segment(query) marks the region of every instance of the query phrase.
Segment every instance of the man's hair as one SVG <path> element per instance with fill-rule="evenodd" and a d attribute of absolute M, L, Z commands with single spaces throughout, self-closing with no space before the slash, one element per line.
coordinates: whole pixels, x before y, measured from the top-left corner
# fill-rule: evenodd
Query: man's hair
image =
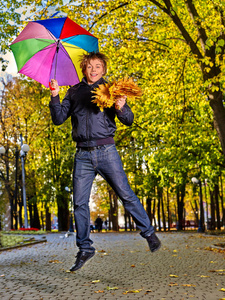
<path fill-rule="evenodd" d="M 81 57 L 81 61 L 80 66 L 82 70 L 83 75 L 84 74 L 86 70 L 87 64 L 89 64 L 91 59 L 98 59 L 103 62 L 104 74 L 102 75 L 105 75 L 107 71 L 107 62 L 108 58 L 102 53 L 98 52 L 90 52 L 92 53 L 85 54 Z"/>

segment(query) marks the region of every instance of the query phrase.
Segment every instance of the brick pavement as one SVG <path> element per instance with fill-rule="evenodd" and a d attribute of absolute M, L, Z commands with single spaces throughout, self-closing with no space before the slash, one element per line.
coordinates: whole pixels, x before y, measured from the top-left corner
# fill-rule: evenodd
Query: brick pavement
<path fill-rule="evenodd" d="M 6 300 L 10 299 L 15 300 L 66 300 L 74 299 L 78 300 L 97 299 L 131 299 L 184 300 L 188 299 L 211 300 L 225 299 L 225 285 L 225 254 L 212 251 L 204 250 L 208 246 L 217 243 L 225 242 L 225 237 L 215 237 L 203 235 L 196 233 L 157 233 L 162 242 L 162 248 L 153 254 L 148 250 L 147 242 L 136 232 L 131 233 L 93 233 L 92 237 L 97 254 L 81 269 L 74 273 L 66 272 L 74 262 L 77 250 L 74 236 L 65 237 L 62 233 L 47 234 L 46 237 L 48 242 L 31 246 L 0 252 L 0 299 Z"/>

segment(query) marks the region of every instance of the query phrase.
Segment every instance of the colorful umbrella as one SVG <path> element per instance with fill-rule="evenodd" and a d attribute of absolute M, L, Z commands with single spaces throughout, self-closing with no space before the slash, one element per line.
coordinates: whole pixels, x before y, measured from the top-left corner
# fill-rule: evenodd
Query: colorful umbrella
<path fill-rule="evenodd" d="M 83 77 L 79 62 L 81 54 L 86 54 L 90 52 L 98 52 L 98 40 L 97 38 L 67 17 L 63 18 L 55 18 L 29 22 L 23 30 L 10 46 L 15 58 L 18 70 L 18 72 L 23 74 L 39 82 L 47 87 L 51 79 L 57 79 L 59 86 L 69 85 L 73 85 L 79 82 Z"/>

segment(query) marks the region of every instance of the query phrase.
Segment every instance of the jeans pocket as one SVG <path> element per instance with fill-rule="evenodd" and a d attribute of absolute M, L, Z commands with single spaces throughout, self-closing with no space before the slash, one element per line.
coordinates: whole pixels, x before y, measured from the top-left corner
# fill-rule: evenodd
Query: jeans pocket
<path fill-rule="evenodd" d="M 106 160 L 109 161 L 116 161 L 114 160 L 118 159 L 119 154 L 118 153 L 116 148 L 114 144 L 110 145 L 106 145 L 105 148 L 104 152 Z"/>
<path fill-rule="evenodd" d="M 86 155 L 85 151 L 83 151 L 80 149 L 78 149 L 75 155 L 75 159 L 81 159 Z"/>

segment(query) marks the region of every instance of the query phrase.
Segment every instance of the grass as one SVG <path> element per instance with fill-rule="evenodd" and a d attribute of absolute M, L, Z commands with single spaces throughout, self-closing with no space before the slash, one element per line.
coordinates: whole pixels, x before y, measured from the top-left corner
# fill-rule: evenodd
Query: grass
<path fill-rule="evenodd" d="M 2 234 L 6 234 L 15 235 L 20 234 L 24 235 L 28 234 L 37 235 L 42 234 L 46 234 L 46 231 L 42 230 L 35 231 L 31 230 L 25 230 L 27 231 L 19 230 L 14 230 L 10 231 L 2 231 Z"/>
<path fill-rule="evenodd" d="M 1 247 L 4 248 L 12 247 L 18 245 L 25 242 L 23 241 L 27 239 L 26 238 L 22 236 L 18 235 L 14 235 L 10 234 L 11 235 L 6 234 L 2 234 L 0 235 L 1 243 Z"/>
<path fill-rule="evenodd" d="M 28 230 L 30 231 L 13 230 L 15 231 L 8 231 L 0 232 L 0 249 L 3 248 L 8 248 L 26 244 L 30 244 L 29 243 L 35 239 L 33 238 L 28 236 L 31 235 L 46 234 L 46 232 L 42 230 L 36 231 Z"/>

